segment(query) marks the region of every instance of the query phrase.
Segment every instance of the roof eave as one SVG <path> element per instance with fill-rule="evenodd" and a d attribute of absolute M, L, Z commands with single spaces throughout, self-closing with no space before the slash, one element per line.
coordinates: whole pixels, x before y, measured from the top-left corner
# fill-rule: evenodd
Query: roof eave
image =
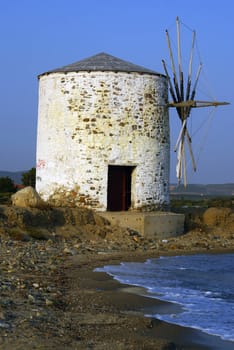
<path fill-rule="evenodd" d="M 140 75 L 149 75 L 158 76 L 164 78 L 168 78 L 164 74 L 151 71 L 146 71 L 142 72 L 138 71 L 131 70 L 133 71 L 116 70 L 112 69 L 108 70 L 107 69 L 103 70 L 94 70 L 88 69 L 80 70 L 82 69 L 76 70 L 61 70 L 57 69 L 59 70 L 54 70 L 45 72 L 40 74 L 37 76 L 39 80 L 42 76 L 47 76 L 51 74 L 61 73 L 67 75 L 65 74 L 71 73 L 88 72 L 86 73 L 103 72 L 124 73 L 130 74 L 132 73 L 136 73 Z"/>

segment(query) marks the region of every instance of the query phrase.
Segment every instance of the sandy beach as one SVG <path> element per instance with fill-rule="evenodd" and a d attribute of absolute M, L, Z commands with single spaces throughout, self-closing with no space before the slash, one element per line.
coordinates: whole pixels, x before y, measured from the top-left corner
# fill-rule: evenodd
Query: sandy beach
<path fill-rule="evenodd" d="M 208 335 L 200 331 L 188 328 L 172 325 L 166 323 L 155 319 L 144 317 L 148 310 L 155 310 L 155 312 L 162 312 L 166 311 L 175 312 L 179 312 L 179 307 L 172 304 L 142 296 L 145 292 L 143 289 L 126 285 L 122 285 L 114 280 L 106 274 L 101 272 L 94 272 L 93 268 L 107 264 L 117 264 L 123 261 L 144 261 L 150 257 L 146 254 L 124 254 L 121 256 L 108 256 L 95 259 L 80 265 L 79 269 L 75 268 L 79 262 L 75 257 L 73 261 L 75 270 L 70 269 L 73 273 L 73 286 L 71 290 L 79 289 L 82 295 L 88 294 L 88 310 L 94 302 L 95 304 L 95 315 L 89 315 L 88 320 L 86 315 L 83 321 L 89 323 L 94 316 L 95 320 L 95 342 L 104 349 L 193 349 L 233 349 L 234 345 L 232 342 L 223 341 L 218 337 Z M 110 325 L 113 321 L 113 316 L 115 325 L 112 328 Z M 158 257 L 158 254 L 152 254 L 151 257 Z M 83 300 L 82 304 L 83 306 L 87 303 Z M 101 317 L 99 325 L 98 318 Z M 182 254 L 178 250 L 177 254 Z M 105 320 L 102 319 L 105 314 Z M 193 253 L 201 253 L 198 251 Z M 77 287 L 74 286 L 78 283 Z"/>
<path fill-rule="evenodd" d="M 192 329 L 171 325 L 153 318 L 144 316 L 150 310 L 158 311 L 169 310 L 178 311 L 178 306 L 143 296 L 144 290 L 126 285 L 122 285 L 103 272 L 94 272 L 95 268 L 127 261 L 144 261 L 148 258 L 170 255 L 205 253 L 225 253 L 234 252 L 234 233 L 230 226 L 203 229 L 199 228 L 179 237 L 173 237 L 163 242 L 144 239 L 135 233 L 111 226 L 97 218 L 91 225 L 90 213 L 82 224 L 70 226 L 63 225 L 58 231 L 39 229 L 38 222 L 34 232 L 25 225 L 13 225 L 14 220 L 22 222 L 19 213 L 13 217 L 10 207 L 11 226 L 6 218 L 8 209 L 0 208 L 1 219 L 0 234 L 0 284 L 1 297 L 0 302 L 0 349 L 9 350 L 49 349 L 64 350 L 87 349 L 157 349 L 165 350 L 176 349 L 218 349 L 232 350 L 234 344 Z M 41 216 L 42 212 L 36 213 Z"/>

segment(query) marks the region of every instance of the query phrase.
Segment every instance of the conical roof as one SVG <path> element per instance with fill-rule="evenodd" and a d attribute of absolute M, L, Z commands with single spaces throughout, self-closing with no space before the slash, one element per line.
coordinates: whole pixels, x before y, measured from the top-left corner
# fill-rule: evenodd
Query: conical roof
<path fill-rule="evenodd" d="M 68 72 L 91 71 L 103 71 L 124 72 L 134 72 L 145 73 L 155 75 L 159 75 L 163 76 L 163 74 L 158 73 L 152 70 L 146 68 L 118 58 L 103 52 L 93 56 L 59 68 L 45 72 L 39 76 L 52 73 L 61 72 L 67 73 Z"/>

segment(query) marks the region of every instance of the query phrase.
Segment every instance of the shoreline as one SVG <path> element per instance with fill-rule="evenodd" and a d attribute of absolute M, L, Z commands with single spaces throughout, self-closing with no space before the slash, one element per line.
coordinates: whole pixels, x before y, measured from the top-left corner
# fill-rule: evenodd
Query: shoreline
<path fill-rule="evenodd" d="M 164 252 L 153 254 L 139 253 L 127 255 L 127 253 L 107 256 L 99 256 L 95 258 L 87 264 L 79 264 L 79 269 L 75 272 L 81 288 L 89 292 L 94 291 L 97 295 L 96 303 L 107 306 L 107 308 L 112 307 L 112 312 L 116 315 L 123 315 L 127 318 L 130 325 L 132 317 L 142 319 L 143 324 L 146 324 L 145 329 L 139 330 L 138 338 L 142 332 L 147 337 L 150 343 L 155 344 L 155 349 L 159 349 L 208 350 L 232 350 L 234 346 L 234 342 L 223 340 L 218 336 L 209 334 L 197 329 L 182 326 L 165 322 L 153 317 L 147 317 L 147 310 L 153 310 L 160 313 L 169 310 L 174 310 L 174 312 L 179 312 L 180 306 L 172 303 L 149 297 L 144 292 L 144 288 L 121 283 L 105 272 L 101 272 L 95 271 L 95 268 L 101 267 L 105 265 L 117 265 L 122 262 L 128 261 L 137 262 L 142 262 L 149 258 L 157 258 L 161 256 L 176 255 L 213 254 L 226 254 L 234 251 L 215 250 L 210 252 L 204 251 L 182 252 Z M 73 259 L 73 268 L 77 265 L 76 259 Z"/>

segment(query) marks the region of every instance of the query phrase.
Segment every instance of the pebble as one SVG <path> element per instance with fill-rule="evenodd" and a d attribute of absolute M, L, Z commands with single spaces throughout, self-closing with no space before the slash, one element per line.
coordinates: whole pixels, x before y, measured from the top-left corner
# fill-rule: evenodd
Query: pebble
<path fill-rule="evenodd" d="M 0 328 L 5 328 L 6 329 L 10 328 L 10 324 L 7 323 L 3 321 L 0 321 Z"/>
<path fill-rule="evenodd" d="M 29 301 L 31 302 L 35 302 L 35 297 L 33 295 L 29 294 L 28 297 Z"/>
<path fill-rule="evenodd" d="M 72 256 L 77 255 L 78 252 L 77 249 L 70 248 L 66 247 L 63 251 L 64 253 L 72 255 Z"/>
<path fill-rule="evenodd" d="M 48 299 L 46 299 L 45 302 L 47 306 L 52 306 L 54 304 L 52 300 Z"/>

